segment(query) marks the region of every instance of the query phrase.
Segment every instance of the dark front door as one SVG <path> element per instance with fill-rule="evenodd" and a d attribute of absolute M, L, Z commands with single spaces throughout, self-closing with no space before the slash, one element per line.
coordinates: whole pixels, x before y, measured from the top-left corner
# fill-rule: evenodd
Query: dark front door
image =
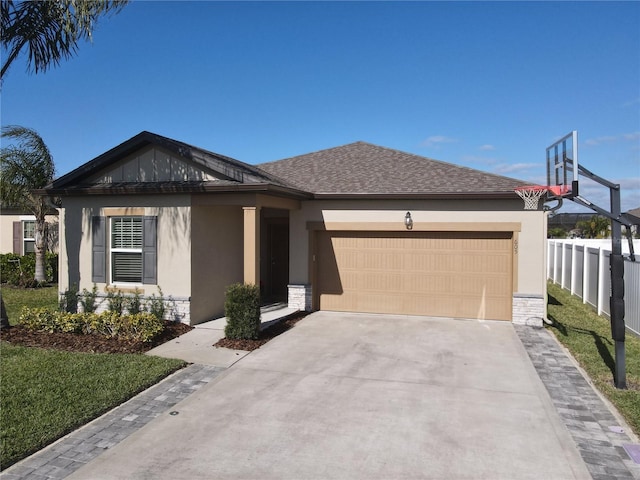
<path fill-rule="evenodd" d="M 289 268 L 289 228 L 288 223 L 270 223 L 268 229 L 268 266 L 269 272 L 267 290 L 267 294 L 270 300 L 279 301 L 284 301 L 287 297 L 287 291 Z"/>

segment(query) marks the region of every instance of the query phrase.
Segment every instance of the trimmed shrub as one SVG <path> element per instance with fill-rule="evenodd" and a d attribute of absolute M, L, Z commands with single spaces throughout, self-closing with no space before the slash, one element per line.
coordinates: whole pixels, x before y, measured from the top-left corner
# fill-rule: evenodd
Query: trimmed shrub
<path fill-rule="evenodd" d="M 139 341 L 146 342 L 150 341 L 163 331 L 164 327 L 164 322 L 152 314 L 144 312 L 124 317 L 120 317 L 124 320 L 124 336 L 129 339 Z"/>
<path fill-rule="evenodd" d="M 82 309 L 84 313 L 92 313 L 96 311 L 97 305 L 96 301 L 98 292 L 97 286 L 94 282 L 94 284 L 91 291 L 88 291 L 86 288 L 82 290 L 82 293 L 79 297 L 80 304 L 82 305 Z"/>
<path fill-rule="evenodd" d="M 121 316 L 113 312 L 104 312 L 100 314 L 92 313 L 72 313 L 55 311 L 43 308 L 31 309 L 24 307 L 19 320 L 21 325 L 30 330 L 51 333 L 57 332 L 83 334 L 97 334 L 111 338 L 118 338 L 136 341 L 149 342 L 164 330 L 164 322 L 149 313 L 140 313 L 135 315 Z"/>
<path fill-rule="evenodd" d="M 135 315 L 144 312 L 145 308 L 143 303 L 141 294 L 137 287 L 136 287 L 133 295 L 125 297 L 124 301 L 124 305 L 127 311 L 131 315 Z"/>
<path fill-rule="evenodd" d="M 225 313 L 227 320 L 227 324 L 225 328 L 225 336 L 230 339 L 257 339 L 260 331 L 260 291 L 258 286 L 238 283 L 229 286 L 226 291 L 225 304 Z"/>
<path fill-rule="evenodd" d="M 158 289 L 159 295 L 152 294 L 148 299 L 147 305 L 148 307 L 149 313 L 156 317 L 159 320 L 163 320 L 165 315 L 166 310 L 166 306 L 162 290 L 159 286 Z"/>
<path fill-rule="evenodd" d="M 78 288 L 74 283 L 71 287 L 64 291 L 59 300 L 59 310 L 63 312 L 72 313 L 76 313 L 78 305 Z"/>
<path fill-rule="evenodd" d="M 51 333 L 60 331 L 60 322 L 57 314 L 60 313 L 46 308 L 35 308 L 31 309 L 23 306 L 18 322 L 26 328 L 33 331 L 41 331 Z"/>
<path fill-rule="evenodd" d="M 122 315 L 124 306 L 124 294 L 119 290 L 117 291 L 109 291 L 107 295 L 108 306 L 108 310 L 118 315 Z"/>
<path fill-rule="evenodd" d="M 34 286 L 42 286 L 41 283 L 34 284 L 35 266 L 35 254 L 31 253 L 23 256 L 11 253 L 6 254 L 0 254 L 0 278 L 1 282 L 17 286 L 26 286 L 30 288 L 34 288 Z M 51 253 L 45 253 L 45 274 L 47 282 L 57 283 L 58 279 L 58 255 Z"/>

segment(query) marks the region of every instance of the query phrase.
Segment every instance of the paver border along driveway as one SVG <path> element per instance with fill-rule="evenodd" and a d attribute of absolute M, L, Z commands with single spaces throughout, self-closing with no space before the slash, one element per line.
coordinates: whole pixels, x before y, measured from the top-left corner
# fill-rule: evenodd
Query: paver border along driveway
<path fill-rule="evenodd" d="M 591 478 L 510 323 L 432 318 L 317 312 L 300 321 L 296 327 L 249 355 L 175 407 L 177 414 L 159 417 L 69 477 L 77 479 L 177 479 L 360 478 L 401 479 L 414 478 L 566 479 Z"/>

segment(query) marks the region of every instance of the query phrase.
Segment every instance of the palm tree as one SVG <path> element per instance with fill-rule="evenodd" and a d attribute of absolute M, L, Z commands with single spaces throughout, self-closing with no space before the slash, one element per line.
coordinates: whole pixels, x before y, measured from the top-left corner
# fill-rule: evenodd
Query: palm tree
<path fill-rule="evenodd" d="M 118 12 L 127 4 L 129 0 L 68 0 L 26 1 L 1 0 L 1 29 L 0 42 L 5 53 L 6 60 L 0 72 L 0 79 L 4 78 L 6 72 L 23 48 L 28 47 L 28 69 L 35 72 L 44 71 L 53 64 L 58 65 L 62 59 L 67 59 L 77 52 L 79 40 L 92 40 L 92 31 L 101 15 Z"/>
<path fill-rule="evenodd" d="M 579 222 L 576 227 L 581 229 L 586 238 L 607 238 L 609 235 L 609 231 L 611 223 L 610 220 L 602 216 L 594 215 L 590 219 Z"/>
<path fill-rule="evenodd" d="M 0 199 L 3 205 L 21 208 L 32 213 L 35 217 L 35 281 L 45 281 L 45 272 L 44 268 L 47 236 L 47 229 L 45 215 L 51 209 L 46 197 L 33 193 L 33 189 L 41 189 L 53 181 L 55 170 L 53 159 L 46 145 L 38 133 L 31 129 L 19 126 L 7 126 L 2 128 L 2 137 L 15 140 L 16 144 L 11 144 L 0 149 Z"/>

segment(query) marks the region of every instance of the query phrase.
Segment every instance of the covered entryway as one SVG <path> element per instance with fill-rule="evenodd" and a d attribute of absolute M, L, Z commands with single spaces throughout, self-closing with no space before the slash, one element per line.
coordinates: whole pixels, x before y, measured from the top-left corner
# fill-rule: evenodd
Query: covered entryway
<path fill-rule="evenodd" d="M 505 320 L 512 320 L 513 262 L 513 232 L 352 232 L 318 231 L 316 241 L 316 305 L 320 310 L 418 315 Z"/>

